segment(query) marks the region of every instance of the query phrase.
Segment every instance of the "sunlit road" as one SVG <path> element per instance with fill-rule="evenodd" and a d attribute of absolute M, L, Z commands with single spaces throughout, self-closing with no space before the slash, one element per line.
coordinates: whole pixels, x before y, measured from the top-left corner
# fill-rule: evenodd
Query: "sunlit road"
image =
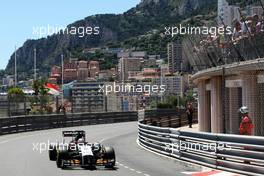
<path fill-rule="evenodd" d="M 123 176 L 162 176 L 168 176 L 185 175 L 181 172 L 198 171 L 199 167 L 166 158 L 147 151 L 136 144 L 137 134 L 137 122 L 130 122 L 128 123 L 109 124 L 103 125 L 98 125 L 60 129 L 32 132 L 18 134 L 8 135 L 0 137 L 0 152 L 1 160 L 0 175 L 17 176 L 76 176 L 88 175 L 103 176 L 114 176 L 118 175 Z M 75 130 L 77 129 L 81 129 L 86 131 L 86 136 L 89 141 L 94 142 L 99 141 L 106 145 L 110 145 L 114 147 L 116 152 L 117 162 L 115 170 L 107 170 L 103 168 L 98 168 L 92 171 L 90 170 L 77 169 L 65 170 L 58 169 L 55 162 L 49 161 L 47 150 L 41 153 L 34 148 L 33 143 L 35 146 L 39 143 L 46 143 L 49 141 L 53 142 L 61 139 L 61 130 Z"/>

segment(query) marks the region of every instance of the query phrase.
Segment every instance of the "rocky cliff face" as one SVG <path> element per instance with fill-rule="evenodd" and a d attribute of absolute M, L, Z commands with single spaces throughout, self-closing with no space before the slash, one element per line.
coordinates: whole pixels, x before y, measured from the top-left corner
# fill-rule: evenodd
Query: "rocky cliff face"
<path fill-rule="evenodd" d="M 47 73 L 52 65 L 60 63 L 60 56 L 62 52 L 67 56 L 72 51 L 78 48 L 84 48 L 95 47 L 105 45 L 108 41 L 113 43 L 122 41 L 129 38 L 144 34 L 153 29 L 158 29 L 165 25 L 174 24 L 193 15 L 202 14 L 206 14 L 216 8 L 217 2 L 216 0 L 142 0 L 140 4 L 124 13 L 119 15 L 109 14 L 90 16 L 82 20 L 72 23 L 68 27 L 74 26 L 77 27 L 100 26 L 100 35 L 85 35 L 83 38 L 76 35 L 56 34 L 37 40 L 29 40 L 24 43 L 23 46 L 18 49 L 17 53 L 18 71 L 28 73 L 33 70 L 33 64 L 34 48 L 37 49 L 37 66 L 40 70 L 40 73 Z M 6 71 L 12 73 L 14 64 L 14 55 L 13 53 L 6 68 Z"/>

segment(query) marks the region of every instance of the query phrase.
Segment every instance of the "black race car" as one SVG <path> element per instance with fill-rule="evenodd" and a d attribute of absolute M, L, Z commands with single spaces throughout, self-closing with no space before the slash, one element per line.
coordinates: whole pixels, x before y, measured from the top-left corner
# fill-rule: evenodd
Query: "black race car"
<path fill-rule="evenodd" d="M 61 144 L 51 145 L 49 147 L 49 159 L 52 161 L 56 161 L 57 167 L 63 169 L 67 167 L 81 167 L 87 169 L 95 168 L 97 166 L 104 166 L 107 168 L 114 168 L 116 159 L 115 158 L 115 152 L 112 147 L 104 146 L 99 143 L 90 143 L 86 142 L 85 131 L 62 131 L 63 138 L 63 142 Z M 70 137 L 73 139 L 68 143 L 65 142 L 66 137 Z"/>

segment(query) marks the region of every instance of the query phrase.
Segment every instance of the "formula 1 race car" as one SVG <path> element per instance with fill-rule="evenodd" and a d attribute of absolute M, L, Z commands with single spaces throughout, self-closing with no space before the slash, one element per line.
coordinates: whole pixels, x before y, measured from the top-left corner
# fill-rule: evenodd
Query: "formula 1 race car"
<path fill-rule="evenodd" d="M 57 167 L 63 169 L 67 167 L 81 167 L 85 169 L 91 169 L 97 166 L 105 166 L 105 168 L 114 168 L 116 159 L 115 158 L 115 152 L 112 147 L 104 146 L 99 143 L 90 143 L 86 142 L 85 135 L 85 131 L 62 131 L 63 139 L 62 144 L 50 145 L 49 148 L 49 157 L 51 161 L 56 161 Z M 65 142 L 66 137 L 70 137 L 73 139 L 68 143 Z"/>

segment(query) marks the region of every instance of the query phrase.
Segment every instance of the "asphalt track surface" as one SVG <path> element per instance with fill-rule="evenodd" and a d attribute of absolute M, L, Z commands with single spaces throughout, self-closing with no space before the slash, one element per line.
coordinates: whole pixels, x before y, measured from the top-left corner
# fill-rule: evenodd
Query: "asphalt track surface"
<path fill-rule="evenodd" d="M 186 175 L 182 172 L 187 172 L 200 171 L 201 167 L 160 156 L 151 152 L 147 151 L 139 146 L 136 141 L 137 139 L 137 122 L 130 122 L 128 123 L 121 123 L 100 125 L 96 125 L 79 127 L 54 129 L 50 130 L 31 132 L 0 136 L 0 154 L 1 158 L 0 171 L 0 176 L 88 176 L 169 176 Z M 85 130 L 87 140 L 91 142 L 101 142 L 105 145 L 109 145 L 114 147 L 116 153 L 117 161 L 116 166 L 114 170 L 109 170 L 99 166 L 96 170 L 85 170 L 80 168 L 63 170 L 56 167 L 56 163 L 52 161 L 49 161 L 48 154 L 46 150 L 40 153 L 39 147 L 41 143 L 44 150 L 47 141 L 54 142 L 61 139 L 61 134 L 62 130 Z"/>

